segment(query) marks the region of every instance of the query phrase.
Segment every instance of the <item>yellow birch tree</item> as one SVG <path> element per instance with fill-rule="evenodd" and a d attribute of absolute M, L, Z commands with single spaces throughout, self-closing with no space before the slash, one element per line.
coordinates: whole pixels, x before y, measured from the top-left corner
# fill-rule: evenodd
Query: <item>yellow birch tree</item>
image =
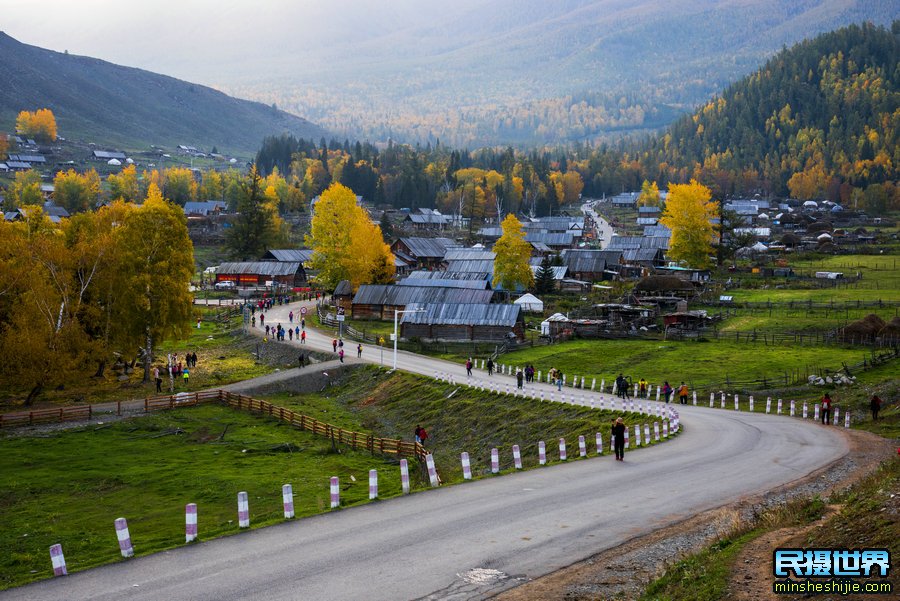
<path fill-rule="evenodd" d="M 512 214 L 508 214 L 501 224 L 502 235 L 495 245 L 494 250 L 495 255 L 493 284 L 496 288 L 498 284 L 508 291 L 514 291 L 518 284 L 526 288 L 532 286 L 534 279 L 529 263 L 531 252 L 531 245 L 524 240 L 524 229 L 518 219 Z"/>
<path fill-rule="evenodd" d="M 672 235 L 668 255 L 671 260 L 686 263 L 689 267 L 702 268 L 709 267 L 717 238 L 716 229 L 711 220 L 718 216 L 718 203 L 711 200 L 711 190 L 695 180 L 691 180 L 689 184 L 671 184 L 665 208 L 659 222 L 672 230 Z"/>

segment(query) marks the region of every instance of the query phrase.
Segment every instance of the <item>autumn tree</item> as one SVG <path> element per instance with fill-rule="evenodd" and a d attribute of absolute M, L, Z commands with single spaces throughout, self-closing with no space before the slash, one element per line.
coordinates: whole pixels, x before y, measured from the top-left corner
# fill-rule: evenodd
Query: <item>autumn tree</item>
<path fill-rule="evenodd" d="M 655 181 L 652 183 L 645 179 L 641 188 L 641 192 L 637 200 L 638 206 L 647 206 L 656 207 L 660 206 L 660 202 L 661 198 L 658 186 Z"/>
<path fill-rule="evenodd" d="M 692 267 L 703 268 L 710 266 L 710 257 L 714 251 L 713 246 L 717 240 L 716 229 L 711 220 L 718 217 L 718 203 L 711 201 L 711 190 L 694 180 L 687 184 L 671 184 L 664 211 L 659 223 L 671 229 L 672 233 L 668 255 L 672 260 L 682 262 Z"/>
<path fill-rule="evenodd" d="M 26 111 L 21 111 L 17 117 L 16 126 L 17 132 L 28 137 L 32 137 L 39 141 L 46 142 L 51 142 L 56 140 L 57 136 L 57 127 L 55 117 L 51 110 L 44 108 L 34 112 Z"/>
<path fill-rule="evenodd" d="M 54 186 L 53 199 L 56 204 L 66 208 L 71 213 L 82 212 L 95 208 L 100 195 L 100 178 L 96 171 L 92 169 L 82 174 L 71 169 L 66 172 L 59 171 L 54 179 Z"/>
<path fill-rule="evenodd" d="M 144 203 L 130 210 L 125 221 L 117 230 L 117 250 L 123 263 L 129 271 L 128 285 L 118 291 L 120 305 L 127 308 L 127 313 L 119 313 L 119 318 L 128 319 L 131 334 L 141 333 L 143 348 L 144 381 L 148 383 L 155 344 L 166 338 L 184 336 L 190 326 L 192 314 L 192 296 L 188 289 L 194 269 L 192 243 L 188 235 L 186 218 L 182 209 L 164 199 L 158 188 L 151 183 Z"/>
<path fill-rule="evenodd" d="M 16 172 L 13 182 L 9 185 L 4 203 L 4 209 L 10 211 L 30 205 L 40 205 L 44 202 L 41 190 L 41 174 L 34 170 Z"/>
<path fill-rule="evenodd" d="M 0 160 L 5 160 L 8 154 L 9 144 L 7 136 L 4 132 L 0 131 Z"/>
<path fill-rule="evenodd" d="M 332 290 L 341 280 L 349 280 L 355 291 L 363 283 L 388 283 L 393 280 L 395 267 L 393 255 L 384 241 L 380 227 L 372 223 L 366 211 L 358 205 L 353 190 L 335 182 L 323 193 L 314 208 L 310 233 L 306 238 L 306 244 L 313 249 L 311 268 L 319 270 L 317 278 L 319 283 Z"/>
<path fill-rule="evenodd" d="M 514 291 L 519 285 L 527 288 L 532 286 L 534 278 L 529 262 L 532 247 L 525 240 L 523 226 L 514 215 L 508 214 L 501 224 L 502 234 L 493 249 L 495 254 L 493 284 L 496 288 L 498 284 L 508 291 Z"/>
<path fill-rule="evenodd" d="M 162 189 L 166 197 L 174 203 L 180 206 L 184 206 L 187 202 L 196 200 L 198 187 L 192 170 L 187 168 L 174 167 L 165 170 L 165 183 Z"/>
<path fill-rule="evenodd" d="M 141 192 L 135 166 L 132 164 L 126 166 L 118 173 L 111 173 L 107 178 L 107 183 L 109 187 L 109 198 L 113 200 L 121 199 L 127 202 L 135 202 L 141 198 Z"/>

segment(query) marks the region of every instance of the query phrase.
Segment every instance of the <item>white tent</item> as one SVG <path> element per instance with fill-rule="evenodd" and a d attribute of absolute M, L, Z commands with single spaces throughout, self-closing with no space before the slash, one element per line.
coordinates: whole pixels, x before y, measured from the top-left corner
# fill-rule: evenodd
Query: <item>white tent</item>
<path fill-rule="evenodd" d="M 530 293 L 526 293 L 514 301 L 514 304 L 520 306 L 523 311 L 539 312 L 543 312 L 544 305 L 542 301 Z"/>
<path fill-rule="evenodd" d="M 760 242 L 758 242 L 749 248 L 753 251 L 759 253 L 764 253 L 768 251 L 768 247 L 764 244 Z"/>
<path fill-rule="evenodd" d="M 122 164 L 120 160 L 113 158 L 108 161 L 107 164 L 111 166 L 119 166 Z"/>
<path fill-rule="evenodd" d="M 550 321 L 568 321 L 568 319 L 565 315 L 560 313 L 556 313 L 542 322 L 541 325 L 541 336 L 548 336 L 550 332 Z"/>

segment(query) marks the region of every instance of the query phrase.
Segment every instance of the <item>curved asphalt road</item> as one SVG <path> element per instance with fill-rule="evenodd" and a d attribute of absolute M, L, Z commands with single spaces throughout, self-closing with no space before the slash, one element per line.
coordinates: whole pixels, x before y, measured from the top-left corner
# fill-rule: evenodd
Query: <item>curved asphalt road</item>
<path fill-rule="evenodd" d="M 542 576 L 627 540 L 707 510 L 799 479 L 845 455 L 849 449 L 841 430 L 787 417 L 688 406 L 679 407 L 685 432 L 668 443 L 626 455 L 626 462 L 616 462 L 609 456 L 476 481 L 351 508 L 118 563 L 0 593 L 0 599 L 207 600 L 385 599 L 475 599 L 514 585 L 516 578 Z M 458 380 L 465 380 L 462 366 L 407 353 L 399 353 L 399 368 L 432 376 L 436 370 L 453 372 Z M 318 350 L 331 350 L 331 337 L 310 331 L 307 345 Z M 288 307 L 278 307 L 267 315 L 267 322 L 287 324 Z M 363 359 L 379 361 L 378 349 L 364 348 Z M 346 352 L 355 363 L 355 344 L 349 344 Z M 385 351 L 385 364 L 390 364 L 391 353 Z M 494 573 L 500 580 L 479 577 Z M 548 441 L 548 454 L 556 448 Z"/>

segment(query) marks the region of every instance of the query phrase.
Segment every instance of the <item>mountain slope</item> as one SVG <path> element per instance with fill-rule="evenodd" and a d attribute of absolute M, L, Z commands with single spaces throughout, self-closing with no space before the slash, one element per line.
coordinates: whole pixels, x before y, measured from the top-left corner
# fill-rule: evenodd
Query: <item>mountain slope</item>
<path fill-rule="evenodd" d="M 56 115 L 60 134 L 66 137 L 78 136 L 98 143 L 132 148 L 149 144 L 171 146 L 183 144 L 207 147 L 217 146 L 219 150 L 247 155 L 255 151 L 264 136 L 286 132 L 299 136 L 318 138 L 326 133 L 323 129 L 303 119 L 257 102 L 237 99 L 207 87 L 133 68 L 124 67 L 96 59 L 55 52 L 24 44 L 0 32 L 0 120 L 0 128 L 12 130 L 18 111 L 49 107 Z"/>
<path fill-rule="evenodd" d="M 847 24 L 868 20 L 883 25 L 900 16 L 900 5 L 894 0 L 604 0 L 563 0 L 549 4 L 541 0 L 475 0 L 430 13 L 431 19 L 405 14 L 375 35 L 341 37 L 342 52 L 329 54 L 330 45 L 297 47 L 288 40 L 279 54 L 270 58 L 265 74 L 251 73 L 249 62 L 237 62 L 228 73 L 210 71 L 219 86 L 300 112 L 339 133 L 381 139 L 392 136 L 409 141 L 439 139 L 457 146 L 504 143 L 537 144 L 601 138 L 607 132 L 653 128 L 670 121 L 675 109 L 684 110 L 706 101 L 730 82 L 749 73 L 783 46 Z"/>
<path fill-rule="evenodd" d="M 747 172 L 754 173 L 776 193 L 803 198 L 820 198 L 825 196 L 844 201 L 853 187 L 862 189 L 871 184 L 893 181 L 900 177 L 900 22 L 895 22 L 893 31 L 872 25 L 850 26 L 816 37 L 777 54 L 758 71 L 726 88 L 722 95 L 693 114 L 680 118 L 664 135 L 654 139 L 645 155 L 647 166 L 663 164 L 677 171 L 700 165 L 710 178 L 723 182 L 730 179 L 733 192 Z"/>

